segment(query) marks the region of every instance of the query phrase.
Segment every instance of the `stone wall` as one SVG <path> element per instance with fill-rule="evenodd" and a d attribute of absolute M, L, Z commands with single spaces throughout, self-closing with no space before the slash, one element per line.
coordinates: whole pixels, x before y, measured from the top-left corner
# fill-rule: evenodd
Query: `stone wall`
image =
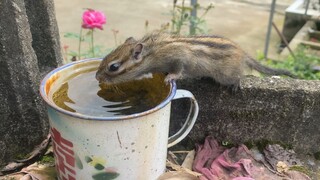
<path fill-rule="evenodd" d="M 36 1 L 30 0 L 1 0 L 0 5 L 0 101 L 0 166 L 11 160 L 28 153 L 45 138 L 48 132 L 48 122 L 45 107 L 39 95 L 39 86 L 40 80 L 45 73 L 63 63 L 60 49 L 59 38 L 54 12 L 53 2 L 49 0 Z"/>
<path fill-rule="evenodd" d="M 211 80 L 203 80 L 199 81 L 189 80 L 180 81 L 177 88 L 188 89 L 193 93 L 198 101 L 200 108 L 199 117 L 189 137 L 196 142 L 202 141 L 206 135 L 212 135 L 218 139 L 231 142 L 236 144 L 240 143 L 267 140 L 273 142 L 279 142 L 291 146 L 298 152 L 311 153 L 320 152 L 320 134 L 320 81 L 311 81 L 266 77 L 268 78 L 248 77 L 241 81 L 241 90 L 233 94 L 227 89 L 216 84 Z M 173 112 L 176 114 L 185 114 L 185 105 L 177 102 L 175 102 Z M 175 115 L 174 119 L 171 121 L 173 126 L 172 129 L 177 129 L 183 118 Z"/>

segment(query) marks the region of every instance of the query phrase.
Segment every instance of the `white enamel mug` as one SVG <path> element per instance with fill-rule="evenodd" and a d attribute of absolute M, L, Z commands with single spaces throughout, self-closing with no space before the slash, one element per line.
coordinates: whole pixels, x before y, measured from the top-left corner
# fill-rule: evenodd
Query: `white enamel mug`
<path fill-rule="evenodd" d="M 51 96 L 56 89 L 71 76 L 76 73 L 98 67 L 102 59 L 87 59 L 68 64 L 60 67 L 47 74 L 40 84 L 40 93 L 47 105 L 50 126 L 50 130 L 53 142 L 56 168 L 58 173 L 58 178 L 62 180 L 66 179 L 73 180 L 71 179 L 87 180 L 92 179 L 97 180 L 102 179 L 145 180 L 151 180 L 156 179 L 165 171 L 167 148 L 176 144 L 186 137 L 191 130 L 196 120 L 198 113 L 198 104 L 192 93 L 186 90 L 177 90 L 174 80 L 170 84 L 170 91 L 165 100 L 155 107 L 149 110 L 139 113 L 124 116 L 104 117 L 98 117 L 75 113 L 63 109 L 54 104 Z M 171 101 L 179 98 L 189 98 L 191 103 L 189 114 L 182 128 L 175 134 L 168 138 L 170 117 Z"/>

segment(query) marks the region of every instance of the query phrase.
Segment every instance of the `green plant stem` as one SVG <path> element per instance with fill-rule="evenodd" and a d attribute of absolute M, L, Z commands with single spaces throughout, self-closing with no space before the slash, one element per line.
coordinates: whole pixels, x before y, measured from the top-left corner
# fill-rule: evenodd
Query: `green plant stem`
<path fill-rule="evenodd" d="M 199 19 L 203 19 L 205 17 L 203 16 L 207 16 L 206 15 L 209 11 L 211 9 L 214 7 L 211 3 L 207 8 L 206 6 L 204 13 L 201 15 Z"/>
<path fill-rule="evenodd" d="M 115 32 L 113 32 L 115 42 L 115 46 L 117 46 L 117 33 Z"/>
<path fill-rule="evenodd" d="M 171 32 L 174 32 L 175 27 L 175 23 L 177 22 L 175 22 L 176 16 L 176 12 L 175 14 L 176 9 L 176 5 L 177 1 L 175 0 L 174 0 L 173 5 L 172 16 L 172 20 L 171 18 L 172 23 Z"/>
<path fill-rule="evenodd" d="M 67 48 L 64 48 L 64 57 L 66 63 L 68 59 L 68 52 Z"/>
<path fill-rule="evenodd" d="M 93 34 L 94 30 L 92 28 L 91 33 L 91 45 L 93 57 L 95 56 L 94 47 L 94 39 Z"/>
<path fill-rule="evenodd" d="M 78 60 L 82 59 L 81 58 L 81 50 L 82 36 L 82 26 L 80 29 L 79 41 L 78 46 Z"/>
<path fill-rule="evenodd" d="M 180 20 L 177 25 L 177 34 L 180 34 L 181 28 L 183 24 L 184 20 L 185 11 L 185 7 L 184 4 L 185 0 L 183 0 L 182 3 L 181 13 L 180 16 Z"/>

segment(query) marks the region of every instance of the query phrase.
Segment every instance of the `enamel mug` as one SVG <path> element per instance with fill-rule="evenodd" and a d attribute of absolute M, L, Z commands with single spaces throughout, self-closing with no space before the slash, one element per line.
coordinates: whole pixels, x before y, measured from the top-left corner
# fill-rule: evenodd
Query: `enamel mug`
<path fill-rule="evenodd" d="M 170 82 L 170 90 L 166 98 L 155 107 L 144 112 L 122 116 L 100 117 L 90 116 L 65 110 L 59 107 L 53 102 L 52 97 L 53 91 L 57 88 L 75 73 L 98 67 L 102 59 L 87 59 L 67 64 L 56 69 L 47 74 L 42 81 L 40 87 L 40 94 L 46 103 L 50 125 L 50 131 L 53 142 L 56 169 L 58 174 L 58 178 L 62 180 L 68 179 L 69 180 L 75 179 L 84 180 L 95 179 L 93 180 L 106 179 L 137 180 L 150 180 L 157 179 L 161 174 L 165 172 L 166 162 L 167 148 L 176 144 L 186 137 L 192 128 L 198 115 L 198 104 L 192 93 L 186 90 L 177 89 L 175 81 Z M 179 98 L 189 98 L 191 103 L 188 116 L 182 128 L 175 134 L 168 138 L 170 117 L 171 101 Z"/>

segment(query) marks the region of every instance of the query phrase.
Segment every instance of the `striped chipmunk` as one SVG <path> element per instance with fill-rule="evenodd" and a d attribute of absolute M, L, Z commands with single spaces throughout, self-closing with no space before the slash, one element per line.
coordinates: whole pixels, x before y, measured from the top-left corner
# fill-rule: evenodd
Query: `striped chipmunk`
<path fill-rule="evenodd" d="M 252 58 L 235 43 L 223 37 L 212 35 L 190 36 L 181 36 L 158 32 L 154 32 L 144 36 L 141 40 L 136 40 L 132 37 L 128 38 L 125 42 L 114 50 L 103 59 L 96 74 L 97 81 L 110 84 L 114 84 L 140 78 L 146 74 L 159 72 L 166 74 L 165 81 L 167 82 L 186 77 L 210 77 L 220 84 L 233 87 L 234 90 L 238 89 L 240 80 L 244 75 L 246 68 L 254 69 L 262 73 L 269 75 L 284 75 L 294 77 L 289 71 L 279 69 L 275 69 L 264 66 Z"/>

